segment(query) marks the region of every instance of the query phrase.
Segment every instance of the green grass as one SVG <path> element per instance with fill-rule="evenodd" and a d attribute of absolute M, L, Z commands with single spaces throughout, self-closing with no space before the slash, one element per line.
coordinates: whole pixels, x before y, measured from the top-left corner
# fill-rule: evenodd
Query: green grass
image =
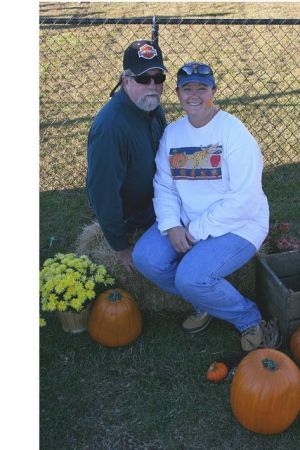
<path fill-rule="evenodd" d="M 204 335 L 187 336 L 179 330 L 183 316 L 178 313 L 162 312 L 156 314 L 144 313 L 144 329 L 142 335 L 132 344 L 126 347 L 113 349 L 105 348 L 92 341 L 87 334 L 73 335 L 63 332 L 55 318 L 50 316 L 48 326 L 41 330 L 41 449 L 46 450 L 57 448 L 66 450 L 97 449 L 184 449 L 188 450 L 237 449 L 298 449 L 300 440 L 300 416 L 287 431 L 278 435 L 269 436 L 257 435 L 243 428 L 233 416 L 230 405 L 230 381 L 225 381 L 217 385 L 206 381 L 206 371 L 212 361 L 226 355 L 226 350 L 237 356 L 240 351 L 239 336 L 231 326 L 223 322 L 215 320 Z"/>
<path fill-rule="evenodd" d="M 60 192 L 54 191 L 42 192 L 40 196 L 40 219 L 41 223 L 40 232 L 40 259 L 41 263 L 47 258 L 52 256 L 58 252 L 66 252 L 75 250 L 75 243 L 81 228 L 87 223 L 91 222 L 92 218 L 91 212 L 88 206 L 86 194 L 85 190 L 67 190 Z"/>
<path fill-rule="evenodd" d="M 210 2 L 206 3 L 199 2 L 195 3 L 185 2 L 163 2 L 159 3 L 155 2 L 114 2 L 108 3 L 102 2 L 88 3 L 54 3 L 40 2 L 40 16 L 63 17 L 80 16 L 93 18 L 102 17 L 150 17 L 157 15 L 171 17 L 185 17 L 189 18 L 198 17 L 239 18 L 299 18 L 299 7 L 298 2 L 277 2 L 262 4 L 258 2 L 253 2 L 246 4 L 244 2 L 236 3 L 231 2 L 221 3 Z"/>
<path fill-rule="evenodd" d="M 239 425 L 232 415 L 229 401 L 230 383 L 213 384 L 206 382 L 205 373 L 210 363 L 224 353 L 240 351 L 239 337 L 233 328 L 225 322 L 214 320 L 204 336 L 185 336 L 180 330 L 183 314 L 163 311 L 144 314 L 144 330 L 139 340 L 124 348 L 106 349 L 91 341 L 87 333 L 74 335 L 63 332 L 55 316 L 48 313 L 46 327 L 41 329 L 40 350 L 40 402 L 41 450 L 125 450 L 129 449 L 166 450 L 262 449 L 291 450 L 300 448 L 300 418 L 284 433 L 272 436 L 261 436 L 250 432 Z M 243 120 L 260 143 L 265 158 L 264 188 L 270 203 L 271 221 L 299 222 L 300 199 L 299 174 L 299 135 L 297 118 L 299 114 L 299 27 L 179 26 L 162 25 L 160 29 L 160 44 L 166 56 L 166 64 L 169 69 L 163 100 L 169 122 L 181 115 L 174 92 L 175 71 L 184 60 L 201 59 L 211 63 L 216 71 L 219 87 L 217 99 L 220 106 Z M 141 25 L 101 27 L 41 27 L 40 87 L 41 99 L 40 117 L 41 127 L 40 170 L 41 174 L 40 221 L 40 262 L 60 251 L 74 251 L 76 239 L 82 227 L 93 219 L 87 204 L 85 186 L 87 134 L 92 120 L 99 108 L 107 101 L 109 92 L 118 78 L 124 46 L 136 38 L 150 35 L 150 26 Z M 41 16 L 132 17 L 170 16 L 181 17 L 262 18 L 269 17 L 296 18 L 300 15 L 298 5 L 293 3 L 264 4 L 260 3 L 129 3 L 40 3 Z M 247 292 L 247 278 L 251 278 L 249 295 L 254 296 L 253 276 L 246 276 L 244 286 Z"/>

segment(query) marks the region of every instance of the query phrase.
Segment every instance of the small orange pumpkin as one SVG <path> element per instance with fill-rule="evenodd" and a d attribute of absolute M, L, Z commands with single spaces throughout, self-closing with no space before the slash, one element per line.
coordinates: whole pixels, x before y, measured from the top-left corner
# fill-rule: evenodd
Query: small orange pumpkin
<path fill-rule="evenodd" d="M 253 432 L 264 434 L 273 434 L 282 432 L 290 426 L 297 417 L 300 407 L 300 372 L 293 360 L 283 353 L 277 350 L 265 348 L 252 351 L 247 356 L 243 358 L 236 370 L 231 387 L 230 400 L 233 413 L 237 420 L 246 428 Z"/>
<path fill-rule="evenodd" d="M 123 289 L 109 289 L 99 295 L 96 299 L 89 317 L 87 330 L 91 338 L 102 345 L 110 347 L 124 346 L 135 340 L 140 334 L 142 330 L 142 318 L 141 313 L 136 303 L 128 292 Z"/>
<path fill-rule="evenodd" d="M 207 380 L 214 382 L 218 382 L 222 380 L 226 377 L 228 373 L 228 369 L 225 363 L 216 361 L 212 363 L 208 369 L 207 374 Z"/>
<path fill-rule="evenodd" d="M 299 365 L 300 363 L 300 327 L 298 327 L 293 333 L 290 342 L 290 348 L 293 356 L 295 360 Z"/>

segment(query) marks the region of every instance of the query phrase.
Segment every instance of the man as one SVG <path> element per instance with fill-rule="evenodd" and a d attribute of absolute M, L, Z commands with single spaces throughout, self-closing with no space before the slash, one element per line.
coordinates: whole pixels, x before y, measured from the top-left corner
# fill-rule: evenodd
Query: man
<path fill-rule="evenodd" d="M 88 156 L 87 189 L 90 206 L 94 213 L 108 242 L 125 268 L 130 271 L 134 268 L 131 255 L 131 249 L 128 239 L 128 233 L 140 228 L 146 229 L 154 223 L 155 217 L 152 203 L 153 193 L 153 179 L 155 172 L 155 157 L 160 138 L 166 125 L 165 115 L 160 105 L 160 100 L 167 71 L 164 65 L 161 51 L 158 45 L 152 41 L 140 40 L 134 42 L 126 49 L 123 59 L 123 72 L 117 85 L 111 93 L 112 99 L 100 110 L 94 120 L 88 136 Z M 120 84 L 121 88 L 116 94 L 112 95 Z"/>

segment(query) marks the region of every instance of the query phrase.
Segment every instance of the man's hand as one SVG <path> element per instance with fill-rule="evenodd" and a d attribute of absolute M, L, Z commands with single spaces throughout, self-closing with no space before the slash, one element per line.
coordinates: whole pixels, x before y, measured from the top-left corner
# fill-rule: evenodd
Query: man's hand
<path fill-rule="evenodd" d="M 181 253 L 185 253 L 192 248 L 192 244 L 193 245 L 197 242 L 189 232 L 187 229 L 182 226 L 177 226 L 167 230 L 168 236 L 172 244 L 176 251 Z"/>
<path fill-rule="evenodd" d="M 135 270 L 135 268 L 132 259 L 132 253 L 131 248 L 127 248 L 127 249 L 121 251 L 117 251 L 116 253 L 117 257 L 126 270 L 130 272 L 130 271 Z"/>

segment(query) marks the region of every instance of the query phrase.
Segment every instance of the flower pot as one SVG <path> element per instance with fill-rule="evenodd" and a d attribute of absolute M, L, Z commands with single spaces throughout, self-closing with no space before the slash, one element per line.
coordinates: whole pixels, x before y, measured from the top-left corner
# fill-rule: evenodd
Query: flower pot
<path fill-rule="evenodd" d="M 68 311 L 61 312 L 57 311 L 57 315 L 64 331 L 74 333 L 79 333 L 85 331 L 87 328 L 87 322 L 90 312 L 91 304 L 84 309 L 80 312 L 66 312 Z"/>

